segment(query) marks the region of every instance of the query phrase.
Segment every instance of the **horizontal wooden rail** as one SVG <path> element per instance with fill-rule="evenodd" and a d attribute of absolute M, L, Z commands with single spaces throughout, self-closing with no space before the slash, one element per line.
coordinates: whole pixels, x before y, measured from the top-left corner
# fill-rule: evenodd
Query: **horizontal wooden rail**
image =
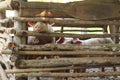
<path fill-rule="evenodd" d="M 118 44 L 107 44 L 93 45 L 86 45 L 82 46 L 74 44 L 58 44 L 60 45 L 56 44 L 52 44 L 38 45 L 18 45 L 20 46 L 16 47 L 13 42 L 12 44 L 14 45 L 10 47 L 9 46 L 9 43 L 7 47 L 11 48 L 14 48 L 15 51 L 19 50 L 20 51 L 81 51 L 79 50 L 83 51 L 87 51 L 85 50 L 92 51 L 103 51 L 104 49 L 104 51 L 108 50 L 111 51 L 115 51 L 120 49 L 120 45 Z M 2 50 L 1 52 L 4 54 L 8 54 L 12 52 L 9 50 Z M 11 42 L 10 44 L 11 46 Z"/>
<path fill-rule="evenodd" d="M 78 56 L 86 56 L 84 55 L 88 56 L 86 55 L 93 56 L 99 55 L 103 56 L 101 55 L 106 56 L 115 56 L 120 55 L 120 52 L 104 51 L 96 51 L 98 50 L 94 51 L 90 50 L 92 51 L 87 50 L 89 51 L 84 51 L 80 50 L 82 51 L 16 51 L 16 54 L 25 55 L 45 55 L 54 56 L 52 55 L 64 56 L 68 55 L 69 57 L 69 55 Z M 10 50 L 2 50 L 1 53 L 4 54 L 11 54 L 14 53 Z"/>
<path fill-rule="evenodd" d="M 14 35 L 21 36 L 48 36 L 53 37 L 53 36 L 57 37 L 61 37 L 65 36 L 66 37 L 70 37 L 83 38 L 101 38 L 112 37 L 119 36 L 120 34 L 119 33 L 105 34 L 75 34 L 61 33 L 49 33 L 49 36 L 48 33 L 41 33 L 33 31 L 22 30 L 15 33 L 17 34 Z"/>
<path fill-rule="evenodd" d="M 53 59 L 48 59 L 34 60 L 20 60 L 16 61 L 16 67 L 21 68 L 36 68 L 34 67 L 39 68 L 37 67 L 42 68 L 47 67 L 45 68 L 50 67 L 60 67 L 64 66 L 79 65 L 83 65 L 98 64 L 109 64 L 107 65 L 111 64 L 115 65 L 113 64 L 120 64 L 120 58 L 118 57 L 81 57 L 79 58 L 59 58 L 55 59 L 57 58 Z"/>
<path fill-rule="evenodd" d="M 63 30 L 63 32 L 80 32 L 78 33 L 83 32 L 103 32 L 103 30 L 82 30 L 76 29 L 68 30 L 70 29 L 66 30 Z M 61 32 L 61 30 L 55 30 L 55 32 Z"/>
<path fill-rule="evenodd" d="M 120 72 L 98 72 L 84 73 L 57 73 L 45 72 L 41 72 L 39 73 L 19 73 L 15 75 L 18 76 L 30 76 L 34 77 L 38 76 L 45 77 L 86 77 L 99 76 L 119 76 L 120 74 Z"/>
<path fill-rule="evenodd" d="M 80 50 L 87 50 L 85 49 L 90 50 L 105 50 L 115 48 L 116 51 L 116 49 L 119 50 L 120 49 L 120 45 L 118 44 L 107 44 L 93 45 L 89 45 L 83 46 L 71 44 L 58 44 L 60 45 L 54 44 L 47 44 L 43 45 L 19 45 L 19 50 L 28 51 L 33 51 L 37 50 L 35 51 L 43 50 L 41 51 L 45 50 L 43 51 L 47 50 L 51 50 L 52 52 L 52 50 L 56 51 L 57 49 L 57 51 L 62 50 L 67 51 Z"/>
<path fill-rule="evenodd" d="M 55 24 L 55 26 L 79 26 L 77 27 L 83 26 L 87 26 L 88 24 L 88 27 L 91 26 L 95 27 L 93 26 L 99 27 L 103 27 L 103 25 L 120 25 L 120 21 L 104 20 L 96 21 L 88 21 L 84 20 L 72 19 L 61 19 L 47 18 L 31 18 L 19 17 L 15 17 L 12 19 L 19 21 L 23 21 L 21 22 L 25 21 L 23 22 L 30 21 L 39 21 L 50 22 L 54 22 Z"/>
<path fill-rule="evenodd" d="M 56 71 L 63 71 L 72 69 L 77 70 L 81 69 L 94 68 L 108 67 L 111 67 L 116 66 L 114 67 L 119 67 L 120 65 L 109 65 L 105 64 L 107 65 L 89 65 L 81 66 L 83 65 L 79 66 L 73 66 L 61 67 L 47 68 L 34 68 L 20 69 L 8 69 L 4 71 L 9 74 L 10 73 L 24 73 L 37 72 L 43 72 Z"/>
<path fill-rule="evenodd" d="M 85 56 L 89 55 L 92 56 L 99 55 L 103 56 L 101 55 L 107 56 L 105 55 L 109 56 L 113 56 L 117 55 L 115 56 L 120 55 L 120 52 L 104 51 L 99 51 L 95 50 L 97 51 L 20 51 L 16 52 L 16 54 L 25 55 L 49 55 L 50 56 L 55 55 L 62 56 L 69 55 L 70 56 L 71 55 L 76 56 L 74 55 L 78 56 L 82 56 L 85 55 L 83 56 L 87 55 Z"/>

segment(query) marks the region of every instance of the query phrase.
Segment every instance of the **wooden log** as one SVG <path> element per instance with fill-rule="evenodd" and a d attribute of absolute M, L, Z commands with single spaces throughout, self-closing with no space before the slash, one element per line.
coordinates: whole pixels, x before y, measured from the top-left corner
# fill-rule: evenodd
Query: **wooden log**
<path fill-rule="evenodd" d="M 51 17 L 67 17 L 65 16 L 69 17 L 71 16 L 66 15 L 65 11 L 64 13 L 63 11 L 63 7 L 67 6 L 63 4 L 65 3 L 59 3 L 45 2 L 38 2 L 40 3 L 36 2 L 32 2 L 26 3 L 28 2 L 22 2 L 21 0 L 20 5 L 20 16 L 25 16 L 23 17 L 27 16 L 26 17 L 30 16 L 28 17 L 32 16 L 31 17 L 36 16 L 40 16 L 44 17 L 42 16 Z M 30 12 L 32 11 L 32 12 L 30 15 L 29 12 Z"/>
<path fill-rule="evenodd" d="M 9 28 L 1 27 L 0 30 L 1 33 L 5 33 L 4 32 L 8 34 L 15 34 L 16 32 L 16 30 L 12 28 Z"/>
<path fill-rule="evenodd" d="M 102 28 L 99 28 L 99 30 L 83 30 L 83 29 L 80 29 L 83 28 L 82 26 L 81 28 L 71 29 L 69 27 L 67 27 L 68 29 L 64 29 L 64 30 L 62 30 L 63 32 L 104 32 L 104 30 L 102 30 Z M 54 30 L 55 33 L 62 33 L 61 30 Z M 91 28 L 94 28 L 94 27 L 91 27 Z M 86 28 L 84 27 L 84 28 Z M 53 27 L 54 28 L 54 27 Z M 62 28 L 63 28 L 63 27 Z M 64 27 L 65 28 L 65 27 Z M 87 27 L 88 28 L 88 27 Z M 89 28 L 90 28 L 90 27 Z M 107 31 L 106 32 L 107 32 Z"/>
<path fill-rule="evenodd" d="M 81 38 L 103 38 L 112 37 L 119 36 L 120 34 L 119 33 L 105 34 L 75 34 L 61 33 L 49 33 L 49 36 L 48 33 L 41 33 L 33 31 L 21 30 L 22 31 L 17 31 L 15 35 L 18 36 L 45 36 L 49 37 L 47 36 L 52 37 L 68 37 Z"/>
<path fill-rule="evenodd" d="M 95 2 L 100 3 L 107 3 L 105 4 L 110 3 L 117 3 L 115 4 L 119 3 L 119 0 L 93 0 L 95 1 L 91 0 L 85 0 L 89 2 L 93 2 L 97 3 Z"/>
<path fill-rule="evenodd" d="M 33 45 L 35 46 L 31 45 L 19 45 L 18 49 L 22 51 L 45 51 L 45 50 L 49 51 L 47 50 L 51 51 L 55 50 L 54 51 L 58 50 L 56 51 L 60 50 L 63 51 L 61 50 L 66 51 L 80 50 L 87 50 L 85 49 L 90 50 L 104 50 L 108 49 L 115 48 L 116 51 L 116 49 L 119 50 L 120 49 L 120 45 L 118 44 L 106 44 L 94 45 L 90 45 L 82 46 L 71 44 L 58 44 L 60 45 L 54 44 L 47 44 L 43 45 Z"/>
<path fill-rule="evenodd" d="M 12 50 L 1 50 L 1 53 L 4 54 L 12 54 Z"/>
<path fill-rule="evenodd" d="M 97 56 L 95 55 L 104 56 L 115 56 L 116 54 L 116 56 L 120 55 L 120 52 L 104 51 L 99 51 L 95 50 L 97 51 L 61 51 L 63 52 L 59 51 L 20 51 L 16 52 L 16 54 L 25 55 L 45 55 L 54 56 L 52 55 L 64 56 L 68 55 L 68 56 L 72 55 L 73 56 L 88 56 L 86 55 L 93 56 Z"/>
<path fill-rule="evenodd" d="M 14 28 L 17 32 L 18 31 L 22 30 L 22 22 L 16 21 L 14 21 Z M 17 46 L 18 45 L 22 43 L 21 41 L 21 37 L 19 36 L 14 35 L 14 42 Z M 13 16 L 19 17 L 19 11 L 17 10 L 14 11 L 15 15 Z"/>
<path fill-rule="evenodd" d="M 61 26 L 59 25 L 64 26 L 74 26 L 72 25 L 77 26 L 78 26 L 78 27 L 86 25 L 90 26 L 91 24 L 91 26 L 94 25 L 99 26 L 97 27 L 102 27 L 102 25 L 120 25 L 120 21 L 116 20 L 118 21 L 108 20 L 102 20 L 96 21 L 92 21 L 88 20 L 90 21 L 83 20 L 73 19 L 74 18 L 66 19 L 60 19 L 46 18 L 37 18 L 39 17 L 31 18 L 19 17 L 15 17 L 12 19 L 19 21 L 26 21 L 24 22 L 31 21 L 36 21 L 49 22 L 54 22 L 55 24 L 55 26 Z"/>
<path fill-rule="evenodd" d="M 58 67 L 62 66 L 60 67 L 64 66 L 79 65 L 86 65 L 90 64 L 88 65 L 93 64 L 120 64 L 120 58 L 118 57 L 82 57 L 80 58 L 63 58 L 51 59 L 37 60 L 20 60 L 16 61 L 16 64 L 15 65 L 19 68 L 31 68 L 40 67 L 38 68 L 43 67 L 41 68 L 46 67 Z"/>
<path fill-rule="evenodd" d="M 39 73 L 19 73 L 15 75 L 18 76 L 29 76 L 36 77 L 36 76 L 40 77 L 38 76 L 43 77 L 89 77 L 102 76 L 119 76 L 120 74 L 120 72 L 98 72 L 84 73 L 57 73 L 45 72 L 41 72 Z"/>
<path fill-rule="evenodd" d="M 52 17 L 67 18 L 65 17 L 70 18 L 72 17 L 77 18 L 83 20 L 94 20 L 109 19 L 115 19 L 119 18 L 119 9 L 120 11 L 119 7 L 120 7 L 118 4 L 110 3 L 111 4 L 99 3 L 90 2 L 82 1 L 75 2 L 65 3 L 58 3 L 38 2 L 40 3 L 34 2 L 30 3 L 24 2 L 21 1 L 20 4 L 20 16 L 34 17 L 37 16 L 48 17 Z M 115 11 L 114 12 L 114 13 L 111 12 Z M 31 14 L 28 13 L 31 12 Z"/>
<path fill-rule="evenodd" d="M 94 68 L 107 67 L 113 67 L 113 66 L 113 65 L 90 65 L 82 66 L 83 65 L 79 66 L 73 66 L 61 67 L 47 68 L 34 68 L 20 69 L 8 69 L 4 71 L 8 74 L 11 73 L 24 73 L 37 72 L 44 72 L 57 71 L 63 71 L 72 69 L 76 70 L 77 68 L 77 70 L 81 69 L 90 68 Z M 117 67 L 119 67 L 119 65 L 114 65 Z"/>

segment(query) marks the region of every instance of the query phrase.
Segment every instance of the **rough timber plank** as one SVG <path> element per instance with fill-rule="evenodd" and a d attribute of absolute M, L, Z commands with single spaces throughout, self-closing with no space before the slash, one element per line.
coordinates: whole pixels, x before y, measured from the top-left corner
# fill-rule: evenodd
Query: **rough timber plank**
<path fill-rule="evenodd" d="M 18 76 L 31 76 L 36 77 L 34 76 L 48 77 L 85 77 L 98 76 L 119 76 L 120 74 L 120 72 L 99 72 L 85 73 L 57 73 L 45 72 L 41 72 L 39 73 L 19 73 L 15 75 Z M 91 80 L 93 80 L 92 78 Z"/>
<path fill-rule="evenodd" d="M 53 59 L 48 59 L 34 60 L 17 60 L 16 62 L 16 66 L 19 68 L 33 68 L 38 67 L 36 68 L 40 67 L 38 68 L 42 67 L 40 68 L 55 67 L 69 66 L 74 65 L 83 65 L 98 64 L 109 64 L 107 65 L 112 64 L 120 64 L 120 58 L 118 57 L 82 57 L 80 58 L 59 58 L 55 59 L 57 58 Z"/>
<path fill-rule="evenodd" d="M 65 18 L 76 18 L 84 20 L 94 20 L 109 19 L 116 19 L 120 17 L 119 13 L 120 9 L 119 10 L 120 5 L 113 3 L 102 3 L 96 2 L 98 3 L 87 1 L 80 1 L 76 2 L 64 3 L 52 3 L 38 2 L 40 3 L 32 2 L 31 3 L 23 2 L 21 0 L 20 7 L 20 16 L 35 17 L 39 17 L 37 16 L 44 17 Z M 28 13 L 31 12 L 31 14 Z"/>

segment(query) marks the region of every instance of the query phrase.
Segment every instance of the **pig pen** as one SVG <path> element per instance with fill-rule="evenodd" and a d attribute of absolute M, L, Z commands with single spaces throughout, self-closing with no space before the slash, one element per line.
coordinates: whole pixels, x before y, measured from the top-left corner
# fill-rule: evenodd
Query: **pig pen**
<path fill-rule="evenodd" d="M 109 1 L 105 3 L 104 2 L 100 2 L 84 1 L 65 3 L 59 3 L 37 2 L 27 2 L 23 0 L 19 1 L 20 0 L 8 0 L 4 1 L 1 1 L 0 4 L 2 7 L 0 8 L 1 14 L 1 19 L 0 24 L 5 27 L 0 29 L 1 34 L 7 34 L 7 36 L 12 33 L 12 36 L 8 37 L 2 36 L 1 35 L 0 40 L 5 39 L 4 44 L 1 44 L 1 55 L 2 57 L 0 63 L 1 61 L 1 80 L 95 80 L 104 80 L 108 79 L 111 80 L 115 79 L 119 80 L 120 76 L 120 59 L 119 46 L 120 48 L 119 41 L 119 14 L 118 16 L 119 10 L 118 6 L 120 5 L 115 2 L 114 1 L 109 3 Z M 27 38 L 29 36 L 37 36 L 39 37 L 43 36 L 50 37 L 54 37 L 57 39 L 56 40 L 60 37 L 81 38 L 82 40 L 92 38 L 112 38 L 115 44 L 83 45 L 82 46 L 75 44 L 65 44 L 47 43 L 43 45 L 31 45 L 27 44 Z M 53 28 L 56 27 L 60 27 L 61 29 L 52 33 L 43 33 L 32 31 L 28 31 L 28 27 L 27 23 L 28 21 L 41 22 L 54 22 Z M 65 27 L 88 28 L 94 28 L 92 27 L 102 28 L 102 30 L 78 30 L 79 29 L 73 30 L 64 30 Z M 5 14 L 5 10 L 13 10 L 15 11 L 15 15 L 13 18 L 9 18 L 3 17 L 2 13 Z M 80 32 L 99 32 L 101 31 L 103 33 L 101 34 L 78 34 Z M 109 33 L 107 28 L 109 24 L 110 29 L 110 33 Z M 6 57 L 7 56 L 8 61 L 3 61 Z M 77 31 L 78 33 L 71 33 L 72 31 L 75 32 Z M 106 9 L 109 13 L 105 12 Z M 112 13 L 113 9 L 115 13 Z M 66 34 L 65 31 L 69 31 Z M 7 25 L 5 24 L 10 23 Z M 107 5 L 107 10 L 106 8 Z M 104 8 L 105 10 L 102 9 Z"/>

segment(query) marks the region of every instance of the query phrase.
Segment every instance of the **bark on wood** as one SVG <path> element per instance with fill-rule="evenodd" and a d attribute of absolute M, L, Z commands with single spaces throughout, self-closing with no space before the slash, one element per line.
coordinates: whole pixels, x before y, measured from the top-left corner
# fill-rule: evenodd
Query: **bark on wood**
<path fill-rule="evenodd" d="M 119 36 L 120 34 L 119 33 L 107 34 L 75 34 L 61 33 L 49 33 L 49 36 L 48 33 L 41 33 L 33 31 L 30 31 L 23 30 L 16 32 L 16 34 L 14 35 L 19 36 L 43 36 L 56 37 L 68 37 L 81 38 L 81 39 L 84 38 L 103 38 L 112 37 Z"/>
<path fill-rule="evenodd" d="M 22 23 L 18 21 L 14 21 L 14 28 L 17 32 L 18 31 L 22 30 Z M 16 45 L 21 44 L 21 37 L 20 36 L 16 36 L 15 34 L 14 38 L 14 42 Z M 19 17 L 19 13 L 18 12 L 20 11 L 15 10 L 15 16 L 18 17 Z"/>
<path fill-rule="evenodd" d="M 99 72 L 85 73 L 55 73 L 45 72 L 41 72 L 39 73 L 19 73 L 15 75 L 18 76 L 31 76 L 36 77 L 34 76 L 48 77 L 85 77 L 98 76 L 119 76 L 120 74 L 120 72 Z"/>
<path fill-rule="evenodd" d="M 103 32 L 103 30 L 77 30 L 79 29 L 75 30 L 77 29 L 73 29 L 71 30 L 63 30 L 63 32 Z M 54 32 L 60 33 L 62 31 L 60 30 L 55 30 Z"/>
<path fill-rule="evenodd" d="M 87 46 L 82 46 L 71 44 L 58 44 L 60 45 L 54 44 L 46 44 L 44 45 L 19 45 L 18 49 L 24 51 L 41 51 L 45 50 L 43 51 L 48 50 L 46 51 L 50 50 L 48 51 L 52 50 L 56 51 L 56 50 L 60 51 L 59 50 L 67 51 L 80 50 L 105 50 L 110 48 L 111 50 L 112 47 L 119 50 L 120 49 L 120 45 L 118 44 L 107 44 L 93 45 L 87 45 L 89 46 L 85 45 Z"/>
<path fill-rule="evenodd" d="M 79 58 L 63 58 L 51 59 L 37 60 L 20 60 L 16 61 L 16 66 L 19 68 L 31 68 L 40 67 L 38 68 L 43 67 L 41 68 L 46 67 L 58 67 L 62 66 L 60 67 L 64 66 L 79 65 L 86 65 L 90 64 L 88 65 L 93 64 L 120 64 L 120 58 L 118 57 L 83 57 Z"/>
<path fill-rule="evenodd" d="M 4 54 L 12 54 L 12 50 L 2 50 L 1 53 Z"/>
<path fill-rule="evenodd" d="M 35 16 L 39 16 L 54 17 L 67 17 L 65 16 L 69 17 L 71 16 L 66 15 L 63 11 L 63 7 L 65 6 L 64 3 L 52 3 L 48 2 L 50 3 L 46 2 L 38 2 L 40 3 L 36 2 L 28 2 L 30 3 L 21 2 L 20 5 L 20 16 L 28 16 L 26 17 L 30 16 L 28 17 L 32 16 L 31 17 Z M 31 12 L 31 14 L 28 13 Z"/>
<path fill-rule="evenodd" d="M 64 10 L 67 14 L 75 18 L 77 18 L 85 20 L 97 20 L 108 19 L 112 19 L 119 18 L 119 9 L 120 11 L 119 6 L 118 4 L 112 4 L 98 3 L 82 1 L 83 2 L 78 1 L 80 2 L 67 3 L 66 5 L 70 6 L 69 7 L 65 7 Z M 114 11 L 114 13 L 111 13 L 111 11 Z"/>
<path fill-rule="evenodd" d="M 24 22 L 31 21 L 37 21 L 50 22 L 54 22 L 55 24 L 55 26 L 79 26 L 77 27 L 83 26 L 87 26 L 88 24 L 88 28 L 90 26 L 94 26 L 92 27 L 97 26 L 95 27 L 99 26 L 97 27 L 103 27 L 101 26 L 105 27 L 102 25 L 120 25 L 120 22 L 119 21 L 105 20 L 101 21 L 103 20 L 95 21 L 89 21 L 74 19 L 60 19 L 62 20 L 58 19 L 46 18 L 32 18 L 18 17 L 14 17 L 14 20 L 21 21 L 26 21 Z"/>
<path fill-rule="evenodd" d="M 16 54 L 25 55 L 45 55 L 54 56 L 52 55 L 64 56 L 68 55 L 69 57 L 70 55 L 77 56 L 88 56 L 86 55 L 93 56 L 97 55 L 102 56 L 102 55 L 105 56 L 113 56 L 117 55 L 115 56 L 120 55 L 120 52 L 104 51 L 99 51 L 95 50 L 97 51 L 61 51 L 63 52 L 59 51 L 20 51 L 16 52 Z"/>
<path fill-rule="evenodd" d="M 21 9 L 20 14 L 21 16 L 34 17 L 32 16 L 36 17 L 35 16 L 53 17 L 70 18 L 72 17 L 81 19 L 86 20 L 94 20 L 109 19 L 114 19 L 119 18 L 119 9 L 120 11 L 119 7 L 120 7 L 118 4 L 110 3 L 112 4 L 98 3 L 82 1 L 67 3 L 46 3 L 48 2 L 44 3 L 46 2 L 42 3 L 44 2 L 36 3 L 37 2 L 30 3 L 26 3 L 21 1 L 20 6 L 20 11 Z M 114 13 L 110 13 L 112 12 L 114 11 Z M 28 13 L 31 12 L 31 14 Z"/>
<path fill-rule="evenodd" d="M 0 32 L 2 33 L 6 32 L 4 33 L 11 34 L 15 34 L 16 30 L 12 28 L 10 28 L 0 27 Z"/>
<path fill-rule="evenodd" d="M 62 67 L 48 68 L 34 68 L 30 69 L 32 68 L 22 69 L 10 69 L 4 71 L 8 74 L 11 73 L 24 73 L 37 72 L 44 72 L 57 71 L 58 72 L 59 71 L 63 71 L 72 69 L 76 70 L 88 68 L 94 68 L 107 67 L 113 67 L 113 65 L 106 65 L 108 64 L 104 65 L 93 65 L 95 66 L 90 65 L 82 66 L 83 65 L 79 66 L 72 66 Z M 118 67 L 120 65 L 114 65 L 114 66 Z"/>
<path fill-rule="evenodd" d="M 27 39 L 29 38 L 26 37 L 21 37 L 21 44 L 26 44 L 27 43 Z M 22 30 L 27 30 L 28 28 L 27 29 L 27 24 L 26 23 L 22 23 Z"/>
<path fill-rule="evenodd" d="M 85 0 L 89 2 L 93 2 L 97 3 L 95 2 L 100 3 L 107 3 L 105 4 L 110 3 L 119 3 L 119 0 L 93 0 L 95 1 L 91 0 Z"/>

